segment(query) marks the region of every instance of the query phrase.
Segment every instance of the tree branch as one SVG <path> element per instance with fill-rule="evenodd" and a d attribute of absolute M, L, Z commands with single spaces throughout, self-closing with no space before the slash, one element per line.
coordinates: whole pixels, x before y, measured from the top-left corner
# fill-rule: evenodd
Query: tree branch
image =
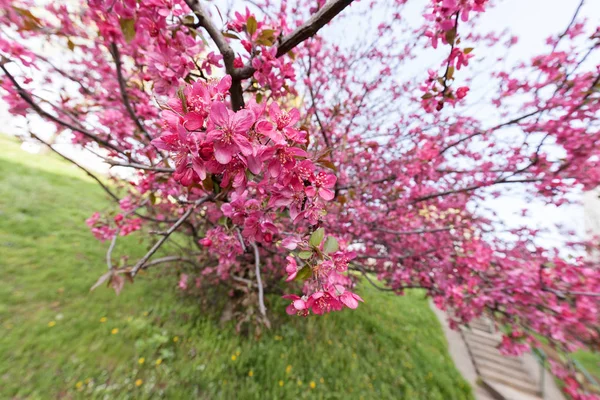
<path fill-rule="evenodd" d="M 408 231 L 396 231 L 388 229 L 375 227 L 374 230 L 397 235 L 408 235 L 417 234 L 432 233 L 452 230 L 456 228 L 453 226 L 449 226 L 447 227 L 428 229 L 420 229 Z"/>
<path fill-rule="evenodd" d="M 121 154 L 125 155 L 124 151 L 106 140 L 100 138 L 94 134 L 81 127 L 77 127 L 69 123 L 64 121 L 42 109 L 39 105 L 35 103 L 27 91 L 24 90 L 16 80 L 13 75 L 8 72 L 3 63 L 0 63 L 0 68 L 6 75 L 13 84 L 21 98 L 32 107 L 35 112 L 41 116 L 75 132 L 79 132 L 94 141 Z"/>
<path fill-rule="evenodd" d="M 268 321 L 266 313 L 266 308 L 264 302 L 264 292 L 263 285 L 261 277 L 260 268 L 260 257 L 258 248 L 255 242 L 251 241 L 250 244 L 253 247 L 255 259 L 255 271 L 258 288 L 259 308 L 260 312 L 268 325 Z"/>
<path fill-rule="evenodd" d="M 359 271 L 372 286 L 378 290 L 382 291 L 395 292 L 402 290 L 409 289 L 430 289 L 420 285 L 405 285 L 399 288 L 390 288 L 382 287 L 378 285 L 369 277 L 367 273 L 362 266 L 355 263 L 353 263 L 355 270 Z"/>
<path fill-rule="evenodd" d="M 166 257 L 159 258 L 153 261 L 147 262 L 143 267 L 143 269 L 146 269 L 152 266 L 154 266 L 163 263 L 176 261 L 180 261 L 188 263 L 196 267 L 198 267 L 198 266 L 195 261 L 192 260 L 192 259 L 180 256 L 164 256 Z"/>
<path fill-rule="evenodd" d="M 47 142 L 43 140 L 33 132 L 29 131 L 30 135 L 48 147 L 52 151 L 58 155 L 62 158 L 71 163 L 77 167 L 84 172 L 99 184 L 106 193 L 110 196 L 116 201 L 119 202 L 120 200 L 102 181 L 87 169 L 72 159 L 64 155 L 55 149 Z"/>
<path fill-rule="evenodd" d="M 288 52 L 307 39 L 313 36 L 324 26 L 354 1 L 352 0 L 329 0 L 322 8 L 313 15 L 303 24 L 290 34 L 284 37 L 277 49 L 276 57 L 280 57 Z"/>
<path fill-rule="evenodd" d="M 216 26 L 212 22 L 200 2 L 200 0 L 185 0 L 187 5 L 194 13 L 198 19 L 198 25 L 204 28 L 216 45 L 223 58 L 226 71 L 232 78 L 232 84 L 230 88 L 231 101 L 233 110 L 236 111 L 244 107 L 243 92 L 241 84 L 242 78 L 237 77 L 235 73 L 235 68 L 233 64 L 235 56 L 234 52 L 225 38 Z"/>
<path fill-rule="evenodd" d="M 110 159 L 103 157 L 104 161 L 108 164 L 112 166 L 118 166 L 128 168 L 133 168 L 138 169 L 158 172 L 173 173 L 176 169 L 171 168 L 146 166 L 148 165 L 136 163 L 128 163 Z"/>
<path fill-rule="evenodd" d="M 213 195 L 207 195 L 194 202 L 194 203 L 172 226 L 166 231 L 164 236 L 154 244 L 154 245 L 136 264 L 132 269 L 130 273 L 132 279 L 142 267 L 143 268 L 146 263 L 152 256 L 164 243 L 174 231 L 175 231 L 184 223 L 194 210 L 197 207 L 207 201 L 213 198 Z"/>
<path fill-rule="evenodd" d="M 106 254 L 106 261 L 109 272 L 113 270 L 112 259 L 112 253 L 116 245 L 116 242 L 121 229 L 117 228 L 112 239 L 109 247 Z"/>
<path fill-rule="evenodd" d="M 329 0 L 321 9 L 314 14 L 303 24 L 291 33 L 282 39 L 278 46 L 276 57 L 280 57 L 284 55 L 301 43 L 314 35 L 324 26 L 354 1 L 352 0 Z M 235 79 L 246 79 L 252 76 L 255 71 L 251 65 L 247 65 L 242 68 L 236 69 L 232 77 Z"/>
<path fill-rule="evenodd" d="M 538 182 L 542 179 L 533 178 L 529 179 L 509 180 L 499 180 L 492 182 L 488 184 L 475 185 L 459 189 L 451 190 L 435 193 L 417 198 L 411 202 L 414 204 L 423 201 L 452 194 L 464 193 L 486 187 L 490 187 L 497 184 L 522 183 L 531 183 Z"/>
<path fill-rule="evenodd" d="M 367 185 L 384 183 L 390 181 L 396 180 L 398 176 L 394 175 L 391 175 L 391 176 L 369 182 L 367 182 Z M 355 188 L 359 185 L 345 185 L 347 186 L 342 186 L 337 188 L 338 191 L 347 190 L 354 188 Z"/>
<path fill-rule="evenodd" d="M 483 134 L 488 132 L 492 132 L 497 130 L 503 127 L 511 125 L 519 122 L 524 119 L 528 118 L 538 113 L 543 111 L 541 108 L 536 110 L 529 113 L 500 124 L 486 130 L 481 130 L 469 135 L 454 142 L 448 145 L 440 151 L 439 155 L 441 155 L 451 148 L 456 146 L 461 143 L 472 138 Z"/>
<path fill-rule="evenodd" d="M 136 125 L 141 132 L 145 135 L 148 140 L 152 140 L 152 138 L 141 122 L 138 117 L 135 113 L 131 104 L 127 93 L 126 88 L 125 80 L 122 73 L 122 64 L 118 48 L 114 42 L 110 46 L 111 53 L 115 62 L 118 81 L 121 95 L 122 101 L 126 108 L 129 115 L 132 120 Z"/>

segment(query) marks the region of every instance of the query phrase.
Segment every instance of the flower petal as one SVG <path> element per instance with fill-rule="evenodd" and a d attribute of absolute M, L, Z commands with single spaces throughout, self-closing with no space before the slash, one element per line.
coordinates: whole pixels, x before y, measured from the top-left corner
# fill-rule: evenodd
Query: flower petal
<path fill-rule="evenodd" d="M 349 293 L 344 293 L 340 298 L 340 299 L 348 308 L 355 309 L 358 307 L 358 301 L 353 297 L 351 293 L 347 292 Z"/>
<path fill-rule="evenodd" d="M 233 143 L 228 144 L 223 142 L 219 140 L 214 142 L 214 155 L 216 160 L 221 164 L 228 164 L 231 160 L 234 153 L 235 153 L 236 147 Z"/>
<path fill-rule="evenodd" d="M 243 155 L 245 156 L 249 156 L 253 155 L 253 147 L 249 140 L 244 136 L 240 135 L 233 135 L 233 140 L 237 145 L 240 149 Z"/>
<path fill-rule="evenodd" d="M 320 197 L 325 200 L 328 201 L 332 200 L 335 197 L 334 192 L 329 189 L 321 187 L 318 192 Z"/>
<path fill-rule="evenodd" d="M 226 127 L 229 123 L 229 111 L 225 104 L 221 102 L 216 102 L 212 104 L 210 118 L 212 122 L 216 125 L 220 127 Z"/>
<path fill-rule="evenodd" d="M 254 113 L 245 109 L 243 109 L 235 113 L 232 126 L 234 132 L 239 135 L 242 134 L 247 134 L 250 129 L 255 121 L 255 117 Z"/>

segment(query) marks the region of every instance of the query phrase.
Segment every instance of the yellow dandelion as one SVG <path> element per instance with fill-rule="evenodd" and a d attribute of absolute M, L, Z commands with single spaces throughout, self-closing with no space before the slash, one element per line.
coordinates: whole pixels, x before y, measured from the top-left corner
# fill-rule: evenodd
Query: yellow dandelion
<path fill-rule="evenodd" d="M 135 381 L 135 385 L 138 387 L 142 385 L 143 384 L 143 380 L 142 379 L 138 379 Z"/>
<path fill-rule="evenodd" d="M 298 379 L 297 381 L 297 385 L 300 386 L 301 386 L 303 382 L 301 381 L 303 380 Z"/>
<path fill-rule="evenodd" d="M 144 364 L 145 360 L 145 359 L 146 358 L 142 357 L 138 359 L 138 364 L 140 364 L 140 365 Z"/>
<path fill-rule="evenodd" d="M 162 359 L 157 359 L 155 362 L 155 363 L 157 366 L 161 364 L 162 363 Z"/>
<path fill-rule="evenodd" d="M 311 381 L 310 384 L 309 383 L 311 389 L 315 389 L 316 387 L 316 383 L 313 381 Z"/>
<path fill-rule="evenodd" d="M 101 317 L 99 321 L 102 323 L 106 322 L 107 321 L 107 317 Z"/>
<path fill-rule="evenodd" d="M 251 377 L 254 375 L 253 372 L 253 370 L 251 370 L 248 372 L 248 376 Z"/>
<path fill-rule="evenodd" d="M 111 334 L 115 335 L 116 334 L 120 331 L 119 330 L 118 328 L 114 328 L 111 330 Z"/>
<path fill-rule="evenodd" d="M 57 324 L 56 323 L 55 321 L 51 321 L 47 323 L 48 327 L 53 327 Z"/>
<path fill-rule="evenodd" d="M 320 378 L 320 380 L 319 380 L 321 384 L 324 384 L 325 382 L 324 378 Z"/>
<path fill-rule="evenodd" d="M 175 342 L 175 343 L 179 341 L 179 337 L 178 336 L 174 336 L 173 338 L 173 342 Z"/>
<path fill-rule="evenodd" d="M 80 390 L 83 386 L 83 382 L 82 381 L 78 381 L 75 385 L 76 389 Z"/>
<path fill-rule="evenodd" d="M 286 367 L 286 374 L 287 374 L 291 373 L 292 367 L 293 366 L 289 365 Z"/>
<path fill-rule="evenodd" d="M 280 341 L 284 338 L 282 336 L 276 335 L 275 338 L 276 341 Z"/>
<path fill-rule="evenodd" d="M 231 358 L 232 361 L 234 361 L 238 358 L 237 357 L 236 355 L 232 355 Z"/>
<path fill-rule="evenodd" d="M 284 385 L 284 381 L 283 380 L 279 380 L 279 382 L 278 382 L 280 387 L 282 387 Z"/>
<path fill-rule="evenodd" d="M 150 314 L 148 313 L 150 312 L 146 311 L 144 313 L 143 311 L 143 316 L 147 316 Z"/>

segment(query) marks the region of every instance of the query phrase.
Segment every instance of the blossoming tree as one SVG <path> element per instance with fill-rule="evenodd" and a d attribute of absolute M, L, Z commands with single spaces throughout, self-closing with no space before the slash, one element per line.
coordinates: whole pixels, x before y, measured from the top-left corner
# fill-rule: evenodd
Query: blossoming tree
<path fill-rule="evenodd" d="M 560 27 L 535 56 L 507 69 L 498 63 L 482 72 L 494 87 L 485 101 L 501 115 L 498 124 L 467 111 L 475 88 L 468 83 L 476 74 L 478 48 L 510 49 L 519 39 L 503 33 L 477 31 L 477 19 L 494 5 L 492 0 L 425 0 L 422 25 L 412 25 L 403 18 L 408 0 L 358 2 L 350 0 L 239 1 L 232 11 L 203 0 L 91 0 L 78 5 L 51 2 L 36 8 L 29 0 L 0 0 L 0 60 L 2 94 L 12 113 L 28 120 L 43 117 L 63 136 L 130 174 L 115 174 L 109 185 L 82 166 L 119 205 L 112 210 L 94 214 L 87 222 L 96 238 L 107 242 L 107 272 L 97 281 L 120 291 L 143 270 L 171 264 L 180 272 L 179 288 L 188 292 L 209 286 L 227 288 L 231 314 L 239 320 L 269 325 L 265 292 L 286 294 L 288 314 L 303 316 L 357 308 L 363 300 L 354 290 L 358 282 L 398 294 L 417 287 L 427 292 L 437 306 L 450 312 L 455 327 L 487 313 L 503 329 L 505 352 L 520 353 L 538 345 L 539 336 L 546 337 L 556 350 L 566 354 L 581 346 L 600 346 L 600 270 L 581 251 L 594 242 L 568 241 L 577 256 L 565 259 L 558 249 L 541 246 L 532 227 L 503 228 L 499 219 L 480 208 L 486 198 L 499 195 L 508 187 L 522 186 L 524 193 L 557 206 L 569 202 L 568 192 L 600 184 L 600 65 L 594 65 L 600 44 L 600 30 L 583 22 L 580 2 L 568 26 Z M 140 260 L 115 260 L 113 253 L 120 237 L 140 230 L 147 233 L 148 251 Z M 433 51 L 443 62 L 410 78 L 404 73 L 423 51 Z M 590 398 L 567 368 L 555 363 L 552 368 L 565 379 L 567 393 L 576 398 Z M 175 232 L 190 239 L 168 255 L 163 246 Z M 364 29 L 349 42 L 325 27 L 330 23 L 343 30 Z M 43 142 L 45 136 L 30 129 L 31 136 Z"/>

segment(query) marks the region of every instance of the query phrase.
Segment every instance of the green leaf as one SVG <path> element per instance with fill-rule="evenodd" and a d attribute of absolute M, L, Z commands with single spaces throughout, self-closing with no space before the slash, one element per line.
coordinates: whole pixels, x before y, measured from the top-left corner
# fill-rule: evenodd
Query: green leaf
<path fill-rule="evenodd" d="M 238 36 L 232 33 L 228 32 L 222 32 L 223 36 L 233 39 L 241 40 L 242 39 Z"/>
<path fill-rule="evenodd" d="M 256 32 L 257 28 L 257 22 L 254 16 L 250 16 L 247 21 L 246 25 L 247 31 L 250 35 L 252 35 Z"/>
<path fill-rule="evenodd" d="M 429 99 L 433 97 L 433 94 L 429 93 L 424 94 L 421 98 L 422 99 Z"/>
<path fill-rule="evenodd" d="M 318 164 L 322 166 L 330 169 L 336 172 L 337 172 L 337 169 L 335 165 L 331 161 L 327 160 L 320 160 L 319 159 Z"/>
<path fill-rule="evenodd" d="M 323 240 L 324 236 L 324 228 L 320 228 L 315 231 L 312 234 L 309 240 L 309 244 L 314 247 L 316 247 L 320 245 Z"/>
<path fill-rule="evenodd" d="M 310 266 L 306 265 L 299 271 L 296 277 L 297 280 L 301 280 L 303 281 L 309 279 L 312 275 L 312 270 Z"/>
<path fill-rule="evenodd" d="M 182 18 L 182 21 L 184 25 L 191 25 L 193 26 L 195 22 L 195 17 L 192 15 L 187 15 Z"/>
<path fill-rule="evenodd" d="M 119 21 L 120 27 L 125 39 L 128 43 L 132 41 L 134 39 L 136 31 L 135 30 L 135 20 L 133 19 L 125 18 L 121 18 Z"/>
<path fill-rule="evenodd" d="M 453 28 L 452 29 L 446 32 L 445 35 L 446 40 L 450 45 L 454 45 L 454 44 L 456 37 L 456 30 L 457 29 Z"/>
<path fill-rule="evenodd" d="M 180 87 L 177 91 L 177 95 L 181 101 L 182 105 L 182 108 L 185 114 L 186 113 L 188 112 L 187 104 L 187 100 L 185 96 L 183 87 Z"/>
<path fill-rule="evenodd" d="M 335 252 L 339 249 L 339 245 L 338 242 L 336 238 L 332 236 L 328 236 L 325 242 L 323 250 L 327 254 Z"/>
<path fill-rule="evenodd" d="M 302 259 L 309 259 L 313 254 L 313 252 L 309 251 L 302 251 L 298 253 L 298 257 Z"/>
<path fill-rule="evenodd" d="M 12 9 L 19 14 L 22 18 L 20 30 L 30 31 L 33 30 L 38 30 L 42 28 L 42 24 L 40 19 L 36 17 L 28 10 L 20 7 L 12 6 Z"/>
<path fill-rule="evenodd" d="M 203 181 L 202 184 L 205 190 L 212 192 L 214 187 L 214 184 L 212 179 L 212 175 L 208 175 Z"/>
<path fill-rule="evenodd" d="M 475 49 L 472 47 L 468 47 L 470 48 L 465 48 L 463 51 L 464 54 L 468 54 L 472 52 Z"/>
<path fill-rule="evenodd" d="M 256 101 L 259 105 L 261 103 L 263 98 L 263 94 L 261 93 L 257 93 L 256 97 Z"/>
<path fill-rule="evenodd" d="M 274 30 L 270 29 L 266 29 L 262 31 L 261 32 L 256 41 L 257 44 L 267 46 L 271 46 L 275 43 Z"/>
<path fill-rule="evenodd" d="M 453 75 L 455 71 L 455 68 L 452 66 L 450 66 L 447 71 L 446 75 L 446 79 L 453 79 Z"/>

